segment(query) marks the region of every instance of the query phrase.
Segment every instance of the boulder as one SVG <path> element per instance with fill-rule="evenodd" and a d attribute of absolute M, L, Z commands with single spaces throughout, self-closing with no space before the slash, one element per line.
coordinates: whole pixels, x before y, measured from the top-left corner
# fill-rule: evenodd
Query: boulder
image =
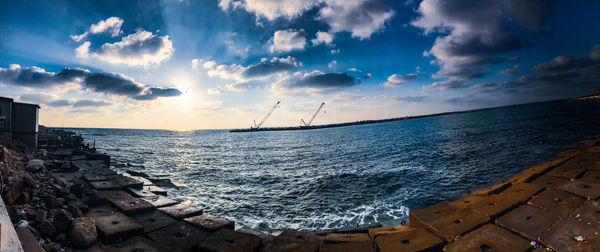
<path fill-rule="evenodd" d="M 39 231 L 42 236 L 50 238 L 53 237 L 57 230 L 55 226 L 49 221 L 46 219 L 44 219 L 39 225 Z"/>
<path fill-rule="evenodd" d="M 54 223 L 53 223 L 57 230 L 57 231 L 61 232 L 66 231 L 69 227 L 71 223 L 72 215 L 71 213 L 63 209 L 59 209 L 55 215 L 54 218 Z"/>
<path fill-rule="evenodd" d="M 90 217 L 82 217 L 76 218 L 72 221 L 71 227 L 69 231 L 69 235 L 71 239 L 71 243 L 74 247 L 79 248 L 86 248 L 90 246 L 96 240 L 97 236 L 97 232 L 95 223 L 95 219 Z"/>
<path fill-rule="evenodd" d="M 38 159 L 32 159 L 30 160 L 29 160 L 26 166 L 26 170 L 33 173 L 38 171 L 42 169 L 44 167 L 44 163 L 42 160 Z"/>

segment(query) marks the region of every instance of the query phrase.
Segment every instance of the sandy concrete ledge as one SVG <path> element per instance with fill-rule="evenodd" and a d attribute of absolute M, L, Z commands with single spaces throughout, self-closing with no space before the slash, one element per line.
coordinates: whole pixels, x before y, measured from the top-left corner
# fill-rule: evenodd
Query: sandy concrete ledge
<path fill-rule="evenodd" d="M 411 211 L 408 225 L 342 230 L 336 233 L 315 233 L 287 230 L 276 236 L 243 227 L 236 230 L 234 222 L 167 198 L 166 191 L 157 185 L 176 186 L 165 177 L 133 171 L 120 175 L 109 168 L 110 157 L 89 150 L 77 136 L 58 131 L 61 140 L 47 145 L 45 151 L 14 159 L 8 185 L 3 190 L 3 198 L 8 199 L 7 212 L 14 224 L 26 221 L 28 226 L 17 228 L 17 234 L 27 251 L 159 251 L 433 251 L 600 251 L 600 137 L 578 150 L 565 151 L 558 159 L 531 167 L 503 182 L 458 200 Z M 2 222 L 2 245 L 8 235 Z"/>

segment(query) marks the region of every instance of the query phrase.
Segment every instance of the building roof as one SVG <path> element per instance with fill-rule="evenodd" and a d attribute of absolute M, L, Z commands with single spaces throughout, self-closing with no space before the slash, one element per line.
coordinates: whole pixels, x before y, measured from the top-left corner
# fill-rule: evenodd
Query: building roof
<path fill-rule="evenodd" d="M 31 106 L 35 106 L 39 108 L 41 107 L 37 104 L 26 103 L 18 102 L 13 102 L 13 104 L 24 105 Z"/>
<path fill-rule="evenodd" d="M 8 100 L 13 101 L 13 99 L 11 98 L 5 97 L 1 97 L 0 95 L 0 100 Z"/>

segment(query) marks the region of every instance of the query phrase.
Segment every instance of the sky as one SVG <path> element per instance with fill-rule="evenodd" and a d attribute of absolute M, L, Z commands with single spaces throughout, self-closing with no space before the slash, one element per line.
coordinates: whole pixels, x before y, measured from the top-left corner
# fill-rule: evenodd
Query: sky
<path fill-rule="evenodd" d="M 591 94 L 593 87 L 600 86 L 600 21 L 597 17 L 600 1 L 507 0 L 503 1 L 457 0 L 390 1 L 382 0 L 160 0 L 134 1 L 106 0 L 100 1 L 7 1 L 0 10 L 0 96 L 13 98 L 17 101 L 40 104 L 40 123 L 47 126 L 158 129 L 175 130 L 245 128 L 260 120 L 277 101 L 282 102 L 263 126 L 295 126 L 308 119 L 321 103 L 326 104 L 313 123 L 318 124 L 399 117 L 557 99 Z"/>

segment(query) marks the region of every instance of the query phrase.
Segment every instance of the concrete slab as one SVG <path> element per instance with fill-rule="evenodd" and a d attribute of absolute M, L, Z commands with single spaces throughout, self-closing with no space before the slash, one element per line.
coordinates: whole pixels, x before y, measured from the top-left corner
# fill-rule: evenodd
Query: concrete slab
<path fill-rule="evenodd" d="M 108 179 L 123 187 L 124 188 L 129 187 L 137 189 L 143 189 L 143 182 L 135 179 L 118 174 L 118 175 L 109 176 Z"/>
<path fill-rule="evenodd" d="M 121 189 L 122 187 L 122 186 L 112 181 L 92 181 L 90 182 L 89 182 L 92 187 L 97 190 L 112 190 Z"/>
<path fill-rule="evenodd" d="M 570 192 L 574 194 L 579 195 L 588 199 L 598 199 L 600 196 L 600 184 L 585 181 L 577 180 L 564 185 L 559 189 L 561 189 Z"/>
<path fill-rule="evenodd" d="M 538 184 L 526 183 L 517 183 L 512 185 L 498 195 L 504 197 L 504 196 L 511 197 L 517 199 L 522 202 L 526 202 L 530 197 L 539 193 L 544 190 L 544 186 Z"/>
<path fill-rule="evenodd" d="M 226 229 L 220 229 L 205 240 L 201 241 L 195 246 L 190 251 L 220 251 L 224 252 L 245 251 L 251 252 L 258 251 L 262 243 L 261 238 L 247 233 L 236 232 L 232 230 Z"/>
<path fill-rule="evenodd" d="M 450 204 L 458 206 L 461 208 L 468 208 L 473 210 L 479 213 L 493 218 L 498 216 L 504 213 L 509 211 L 517 206 L 523 202 L 516 198 L 510 197 L 503 195 L 492 195 L 488 197 L 474 195 L 455 201 Z"/>
<path fill-rule="evenodd" d="M 562 167 L 560 166 L 547 173 L 548 176 L 552 176 L 557 177 L 564 178 L 572 180 L 577 178 L 581 176 L 587 169 L 582 167 L 580 168 L 572 168 Z"/>
<path fill-rule="evenodd" d="M 268 241 L 263 241 L 263 246 L 260 251 L 264 252 L 315 252 L 319 249 L 321 241 L 320 237 L 316 236 L 315 234 L 303 232 L 292 230 L 286 230 L 272 240 Z"/>
<path fill-rule="evenodd" d="M 580 197 L 562 190 L 551 188 L 549 188 L 544 191 L 538 195 L 535 196 L 527 203 L 531 205 L 545 210 L 561 217 L 569 215 L 572 211 L 584 202 L 584 199 Z"/>
<path fill-rule="evenodd" d="M 155 194 L 160 195 L 167 196 L 167 191 L 159 187 L 155 186 L 144 186 L 144 188 L 143 189 L 151 192 Z"/>
<path fill-rule="evenodd" d="M 371 252 L 369 251 L 375 252 L 372 241 L 368 241 L 350 242 L 339 243 L 325 242 L 321 244 L 319 251 L 322 252 Z"/>
<path fill-rule="evenodd" d="M 561 186 L 570 182 L 570 179 L 556 177 L 552 176 L 544 175 L 540 177 L 531 182 L 533 184 L 538 184 L 542 185 L 546 187 L 552 187 L 557 188 Z"/>
<path fill-rule="evenodd" d="M 193 225 L 210 232 L 214 232 L 221 228 L 229 229 L 233 230 L 235 225 L 233 221 L 218 217 L 209 214 L 205 214 L 196 216 L 183 219 Z"/>
<path fill-rule="evenodd" d="M 106 181 L 107 179 L 107 177 L 103 175 L 91 174 L 92 173 L 87 173 L 83 175 L 83 177 L 86 181 L 90 182 L 97 181 Z"/>
<path fill-rule="evenodd" d="M 177 221 L 161 211 L 157 210 L 153 210 L 148 212 L 132 215 L 131 218 L 133 219 L 144 227 L 144 232 L 147 233 L 157 230 L 177 222 Z"/>
<path fill-rule="evenodd" d="M 494 194 L 498 194 L 506 189 L 512 185 L 512 183 L 510 182 L 506 182 L 504 183 L 498 184 L 476 192 L 471 195 L 486 196 L 490 196 Z"/>
<path fill-rule="evenodd" d="M 130 193 L 132 195 L 136 197 L 152 197 L 157 195 L 147 190 L 140 190 L 132 188 L 126 188 L 126 191 Z"/>
<path fill-rule="evenodd" d="M 371 239 L 367 233 L 328 233 L 323 239 L 324 242 L 331 242 L 335 243 L 336 242 L 340 243 L 345 242 L 356 242 L 371 241 Z"/>
<path fill-rule="evenodd" d="M 600 229 L 600 202 L 592 200 L 588 200 L 584 202 L 576 209 L 570 214 L 570 217 L 590 223 Z"/>
<path fill-rule="evenodd" d="M 521 205 L 516 209 L 502 216 L 495 221 L 498 225 L 502 226 L 532 241 L 537 241 L 540 234 L 554 224 L 559 218 L 559 216 L 546 211 L 539 208 L 528 205 Z"/>
<path fill-rule="evenodd" d="M 105 198 L 121 211 L 126 214 L 132 214 L 145 212 L 156 208 L 153 205 L 139 198 L 136 198 L 127 193 L 123 191 L 100 191 L 101 197 Z"/>
<path fill-rule="evenodd" d="M 30 228 L 20 228 L 16 227 L 15 230 L 19 240 L 20 240 L 22 251 L 27 252 L 44 252 L 47 251 L 43 249 L 40 245 L 38 241 L 29 229 Z M 17 251 L 19 250 L 14 250 Z"/>
<path fill-rule="evenodd" d="M 371 237 L 374 237 L 375 245 L 378 251 L 382 252 L 405 251 L 440 251 L 444 243 L 444 241 L 423 228 L 415 228 L 404 226 L 397 226 L 393 229 L 387 229 L 383 228 L 375 230 L 369 232 Z"/>
<path fill-rule="evenodd" d="M 448 213 L 456 211 L 461 208 L 453 205 L 449 205 L 445 203 L 441 203 L 426 208 L 411 210 L 409 214 L 409 227 L 419 227 L 424 228 L 428 225 L 425 224 L 438 219 L 439 219 L 447 215 Z"/>
<path fill-rule="evenodd" d="M 490 221 L 490 217 L 480 214 L 470 209 L 461 209 L 456 211 L 448 213 L 444 216 L 436 220 L 427 223 L 427 228 L 433 233 L 447 241 L 453 241 L 457 236 L 462 235 Z"/>
<path fill-rule="evenodd" d="M 580 180 L 583 181 L 589 182 L 596 183 L 600 184 L 600 170 L 588 170 L 581 176 Z"/>
<path fill-rule="evenodd" d="M 160 208 L 159 209 L 167 214 L 172 217 L 179 220 L 186 218 L 195 216 L 200 215 L 203 213 L 202 209 L 195 208 L 193 207 L 182 204 L 178 204 L 174 205 Z"/>
<path fill-rule="evenodd" d="M 107 244 L 111 244 L 116 242 L 120 240 L 124 240 L 131 237 L 144 234 L 144 227 L 131 218 L 119 212 L 115 212 L 109 215 L 100 215 L 94 216 L 99 233 L 99 236 L 102 241 Z"/>
<path fill-rule="evenodd" d="M 492 224 L 487 224 L 461 237 L 454 242 L 447 245 L 443 251 L 461 251 L 459 252 L 468 251 L 528 251 L 530 247 L 529 241 L 513 234 L 506 230 Z"/>
<path fill-rule="evenodd" d="M 148 234 L 149 237 L 157 243 L 157 244 L 165 249 L 164 251 L 172 251 L 176 252 L 181 251 L 187 251 L 195 245 L 209 237 L 210 235 L 209 233 L 202 230 L 184 222 L 180 221 Z"/>
<path fill-rule="evenodd" d="M 157 252 L 166 251 L 157 244 L 153 241 L 147 238 L 140 236 L 135 236 L 137 237 L 130 238 L 123 242 L 118 243 L 112 248 L 103 249 L 107 252 L 130 252 L 134 251 L 153 252 Z"/>
<path fill-rule="evenodd" d="M 85 215 L 87 217 L 94 217 L 104 215 L 110 215 L 118 211 L 117 209 L 111 206 L 107 205 L 102 205 L 98 206 L 90 207 L 88 211 Z"/>
<path fill-rule="evenodd" d="M 543 174 L 548 172 L 558 166 L 566 162 L 572 158 L 572 156 L 567 156 L 538 165 L 532 167 L 525 170 L 514 176 L 510 179 L 508 181 L 514 184 L 519 183 L 527 183 L 531 182 Z"/>
<path fill-rule="evenodd" d="M 600 251 L 600 234 L 599 230 L 596 226 L 589 224 L 585 221 L 574 218 L 564 218 L 543 233 L 540 238 L 541 243 L 550 248 L 556 251 Z"/>
<path fill-rule="evenodd" d="M 387 226 L 383 227 L 371 228 L 368 231 L 368 233 L 369 237 L 373 240 L 379 235 L 394 234 L 403 232 L 407 232 L 409 230 L 414 230 L 414 229 L 408 226 L 404 225 L 398 225 L 396 226 Z"/>
<path fill-rule="evenodd" d="M 153 195 L 155 196 L 151 196 L 142 198 L 142 200 L 143 200 L 155 206 L 156 207 L 163 207 L 177 204 L 178 202 L 161 195 Z"/>

